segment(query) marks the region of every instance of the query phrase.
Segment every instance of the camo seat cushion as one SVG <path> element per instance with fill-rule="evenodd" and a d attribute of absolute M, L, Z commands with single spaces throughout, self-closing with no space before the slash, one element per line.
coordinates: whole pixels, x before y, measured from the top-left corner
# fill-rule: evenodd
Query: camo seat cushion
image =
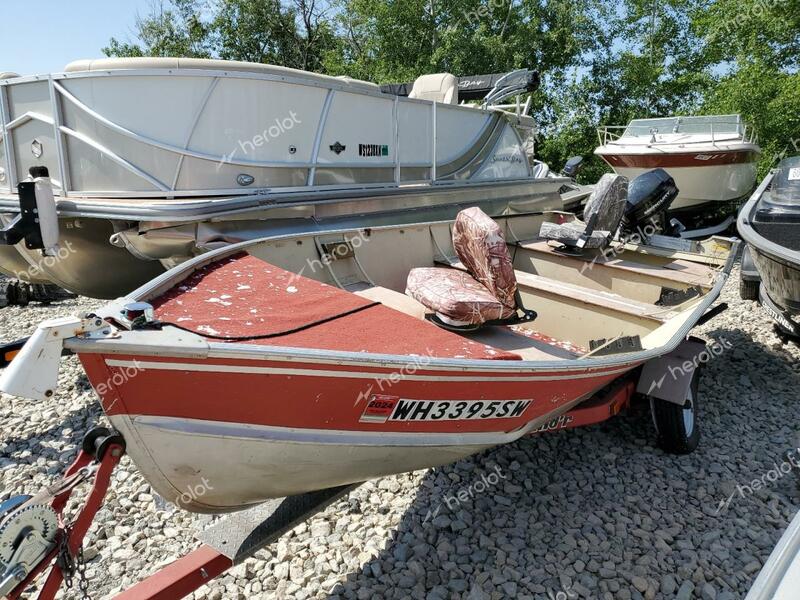
<path fill-rule="evenodd" d="M 502 231 L 496 222 L 476 206 L 459 212 L 454 225 L 453 240 L 454 248 L 460 260 L 467 268 L 468 272 L 492 294 L 507 309 L 506 313 L 509 317 L 516 308 L 517 285 L 512 258 Z"/>
<path fill-rule="evenodd" d="M 416 268 L 409 273 L 406 294 L 437 313 L 439 317 L 453 325 L 480 325 L 488 321 L 497 320 L 510 315 L 508 309 L 481 284 L 467 273 L 458 269 L 435 268 Z"/>

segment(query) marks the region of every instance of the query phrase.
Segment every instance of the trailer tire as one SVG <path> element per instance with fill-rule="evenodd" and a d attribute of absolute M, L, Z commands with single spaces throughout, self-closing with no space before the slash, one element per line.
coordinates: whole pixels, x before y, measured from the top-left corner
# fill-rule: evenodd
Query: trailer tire
<path fill-rule="evenodd" d="M 699 446 L 700 434 L 698 419 L 698 405 L 700 373 L 699 367 L 694 373 L 684 407 L 658 398 L 650 397 L 651 412 L 658 436 L 658 441 L 660 448 L 669 454 L 684 455 L 692 453 Z"/>
<path fill-rule="evenodd" d="M 759 297 L 760 281 L 756 280 L 750 280 L 740 279 L 739 290 L 739 295 L 742 300 L 758 301 Z"/>

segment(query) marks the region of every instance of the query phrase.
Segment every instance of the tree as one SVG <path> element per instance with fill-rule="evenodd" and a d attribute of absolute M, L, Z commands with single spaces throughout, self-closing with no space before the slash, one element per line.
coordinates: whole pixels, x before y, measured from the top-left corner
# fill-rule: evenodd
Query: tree
<path fill-rule="evenodd" d="M 276 0 L 218 0 L 210 4 L 199 0 L 163 0 L 152 4 L 148 15 L 137 17 L 135 28 L 136 42 L 122 42 L 113 37 L 103 51 L 107 56 L 162 56 L 214 58 L 276 64 L 308 70 L 324 70 L 324 57 L 336 47 L 335 33 L 327 16 L 331 6 L 323 0 L 293 0 L 287 3 Z"/>
<path fill-rule="evenodd" d="M 113 38 L 104 52 L 111 56 L 191 56 L 264 62 L 381 82 L 407 82 L 425 73 L 446 72 L 463 75 L 503 72 L 522 67 L 536 68 L 542 73 L 543 87 L 533 95 L 533 109 L 541 130 L 538 147 L 539 156 L 557 168 L 571 155 L 591 156 L 598 142 L 595 128 L 601 125 L 624 125 L 633 118 L 702 113 L 739 113 L 756 126 L 764 151 L 762 173 L 787 151 L 800 152 L 800 0 L 205 0 L 163 0 L 153 4 L 149 15 L 137 18 L 134 42 L 122 42 Z M 595 181 L 607 166 L 594 156 L 581 176 L 586 181 Z"/>
<path fill-rule="evenodd" d="M 298 65 L 296 16 L 292 9 L 283 6 L 279 0 L 228 0 L 221 3 L 215 17 L 211 23 L 214 54 L 223 59 L 277 64 L 294 67 Z"/>
<path fill-rule="evenodd" d="M 108 56 L 127 56 L 185 57 L 208 58 L 211 54 L 209 46 L 209 28 L 200 18 L 200 2 L 196 0 L 172 0 L 168 2 L 160 1 L 151 3 L 150 13 L 147 17 L 137 16 L 135 27 L 138 43 L 122 42 L 112 37 L 108 46 L 101 50 Z"/>

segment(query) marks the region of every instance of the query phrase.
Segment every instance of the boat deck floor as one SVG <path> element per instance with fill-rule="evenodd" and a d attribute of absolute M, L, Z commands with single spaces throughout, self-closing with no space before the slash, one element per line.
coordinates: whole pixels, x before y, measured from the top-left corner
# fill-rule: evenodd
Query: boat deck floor
<path fill-rule="evenodd" d="M 411 356 L 495 360 L 520 360 L 524 357 L 515 349 L 506 350 L 490 343 L 493 339 L 471 339 L 443 330 L 428 322 L 379 302 L 281 269 L 249 255 L 240 254 L 200 269 L 168 292 L 152 301 L 157 319 L 190 330 L 213 341 L 245 343 L 262 345 Z"/>

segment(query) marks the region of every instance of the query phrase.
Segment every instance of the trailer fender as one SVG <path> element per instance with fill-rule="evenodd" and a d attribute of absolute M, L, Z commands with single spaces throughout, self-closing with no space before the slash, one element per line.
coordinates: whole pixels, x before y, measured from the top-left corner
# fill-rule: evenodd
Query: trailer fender
<path fill-rule="evenodd" d="M 635 391 L 646 396 L 670 402 L 681 406 L 685 404 L 692 381 L 701 365 L 708 362 L 719 353 L 709 349 L 704 341 L 695 337 L 690 337 L 678 346 L 673 352 L 650 361 L 644 365 Z M 725 344 L 719 344 L 724 349 Z"/>
<path fill-rule="evenodd" d="M 760 281 L 760 275 L 755 265 L 749 246 L 746 246 L 742 254 L 740 273 L 741 279 L 745 281 Z"/>

